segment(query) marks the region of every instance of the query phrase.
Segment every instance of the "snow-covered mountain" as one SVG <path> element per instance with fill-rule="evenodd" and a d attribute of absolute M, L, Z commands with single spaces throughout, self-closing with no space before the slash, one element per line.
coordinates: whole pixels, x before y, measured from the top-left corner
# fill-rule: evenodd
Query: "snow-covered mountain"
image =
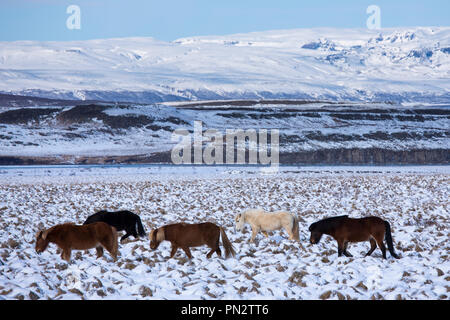
<path fill-rule="evenodd" d="M 0 92 L 61 99 L 83 99 L 148 103 L 152 102 L 186 100 L 281 98 L 342 100 L 351 101 L 378 101 L 448 103 L 450 99 L 450 27 L 416 27 L 409 28 L 373 30 L 361 29 L 310 29 L 282 30 L 222 36 L 208 36 L 184 38 L 171 42 L 160 41 L 150 38 L 132 38 L 61 42 L 42 42 L 30 41 L 0 42 Z"/>

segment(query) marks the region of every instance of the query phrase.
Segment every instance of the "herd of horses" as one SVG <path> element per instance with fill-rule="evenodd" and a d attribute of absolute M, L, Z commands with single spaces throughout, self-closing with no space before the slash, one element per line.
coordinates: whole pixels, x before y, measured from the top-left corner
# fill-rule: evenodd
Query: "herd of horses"
<path fill-rule="evenodd" d="M 125 235 L 121 237 L 121 242 L 131 235 L 136 238 L 146 236 L 140 217 L 131 211 L 100 211 L 87 218 L 83 225 L 68 223 L 56 225 L 48 229 L 37 232 L 35 249 L 37 253 L 43 252 L 47 247 L 49 243 L 55 243 L 62 251 L 61 258 L 70 263 L 71 250 L 87 250 L 95 247 L 97 251 L 97 258 L 103 256 L 103 249 L 107 250 L 116 262 L 118 250 L 118 231 L 126 231 Z M 386 259 L 386 248 L 384 244 L 384 239 L 391 255 L 395 258 L 399 258 L 394 249 L 390 226 L 389 222 L 374 216 L 362 218 L 350 218 L 346 215 L 322 219 L 309 226 L 311 244 L 318 244 L 323 234 L 329 235 L 337 241 L 339 258 L 342 254 L 348 257 L 352 256 L 347 250 L 348 242 L 356 242 L 369 241 L 371 246 L 366 256 L 371 255 L 378 245 L 382 253 L 383 258 Z M 171 245 L 170 259 L 172 258 L 180 247 L 191 260 L 190 247 L 196 247 L 206 245 L 211 249 L 207 254 L 208 259 L 215 253 L 221 257 L 220 238 L 225 251 L 225 258 L 235 256 L 236 252 L 222 227 L 210 222 L 192 224 L 178 223 L 165 225 L 151 231 L 149 236 L 151 249 L 156 250 L 162 241 L 169 241 Z M 267 212 L 261 209 L 251 209 L 235 215 L 235 226 L 237 231 L 243 231 L 245 224 L 250 224 L 252 231 L 251 242 L 255 241 L 256 235 L 261 231 L 267 238 L 268 232 L 284 228 L 289 235 L 289 239 L 299 241 L 299 223 L 295 215 L 285 211 Z"/>

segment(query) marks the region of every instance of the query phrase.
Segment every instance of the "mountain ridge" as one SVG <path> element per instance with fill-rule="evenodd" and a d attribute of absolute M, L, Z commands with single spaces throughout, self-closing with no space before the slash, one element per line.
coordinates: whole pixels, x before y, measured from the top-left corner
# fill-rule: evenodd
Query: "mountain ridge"
<path fill-rule="evenodd" d="M 309 29 L 279 30 L 220 36 L 205 36 L 181 38 L 171 42 L 160 41 L 153 38 L 123 38 L 60 42 L 38 42 L 34 41 L 0 42 L 0 92 L 49 98 L 145 103 L 187 100 L 250 99 L 304 99 L 371 102 L 413 102 L 446 103 L 450 102 L 450 27 L 416 27 L 408 28 L 372 30 L 362 29 L 333 29 L 329 28 Z"/>

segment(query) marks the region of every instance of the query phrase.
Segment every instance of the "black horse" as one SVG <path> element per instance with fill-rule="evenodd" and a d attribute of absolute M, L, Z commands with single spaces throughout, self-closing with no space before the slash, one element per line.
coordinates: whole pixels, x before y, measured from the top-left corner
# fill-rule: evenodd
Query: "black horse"
<path fill-rule="evenodd" d="M 125 230 L 126 234 L 121 237 L 121 242 L 127 238 L 131 235 L 138 239 L 138 235 L 144 237 L 146 233 L 143 227 L 140 217 L 136 214 L 129 211 L 122 211 L 110 212 L 102 210 L 88 217 L 86 221 L 83 223 L 84 225 L 99 221 L 104 222 L 114 227 L 119 231 Z"/>

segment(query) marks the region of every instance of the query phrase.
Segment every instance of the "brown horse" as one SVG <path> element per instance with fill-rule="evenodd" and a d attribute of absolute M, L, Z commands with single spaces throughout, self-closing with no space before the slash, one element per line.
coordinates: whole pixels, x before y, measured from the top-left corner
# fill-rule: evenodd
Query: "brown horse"
<path fill-rule="evenodd" d="M 235 252 L 232 245 L 227 237 L 223 228 L 213 223 L 208 222 L 204 223 L 195 224 L 179 223 L 166 225 L 151 231 L 150 236 L 150 248 L 153 250 L 157 249 L 160 243 L 165 240 L 170 241 L 172 246 L 170 258 L 174 256 L 178 248 L 182 248 L 190 260 L 192 257 L 189 247 L 195 247 L 207 244 L 211 249 L 207 254 L 207 258 L 210 258 L 215 251 L 221 257 L 221 251 L 219 247 L 219 242 L 220 234 L 222 237 L 222 243 L 225 249 L 225 256 L 227 259 L 230 255 L 235 256 Z"/>
<path fill-rule="evenodd" d="M 117 232 L 115 228 L 103 222 L 96 222 L 88 225 L 76 225 L 72 223 L 68 223 L 57 225 L 43 231 L 39 231 L 36 235 L 36 244 L 35 249 L 37 253 L 43 252 L 47 247 L 50 242 L 55 243 L 62 251 L 61 258 L 70 263 L 71 250 L 87 250 L 95 247 L 97 251 L 97 258 L 103 256 L 103 248 L 107 249 L 116 262 L 117 258 L 118 249 Z"/>
<path fill-rule="evenodd" d="M 374 216 L 356 219 L 352 218 L 348 218 L 348 215 L 334 217 L 324 219 L 310 225 L 309 230 L 311 233 L 310 242 L 313 244 L 317 244 L 320 240 L 322 235 L 325 234 L 332 236 L 338 243 L 338 256 L 344 255 L 348 257 L 352 256 L 347 250 L 348 242 L 355 242 L 370 241 L 371 247 L 366 256 L 370 256 L 375 249 L 376 249 L 377 243 L 381 250 L 385 260 L 386 258 L 386 249 L 383 241 L 385 238 L 390 253 L 394 258 L 398 259 L 399 257 L 394 251 L 390 225 L 388 222 Z"/>

